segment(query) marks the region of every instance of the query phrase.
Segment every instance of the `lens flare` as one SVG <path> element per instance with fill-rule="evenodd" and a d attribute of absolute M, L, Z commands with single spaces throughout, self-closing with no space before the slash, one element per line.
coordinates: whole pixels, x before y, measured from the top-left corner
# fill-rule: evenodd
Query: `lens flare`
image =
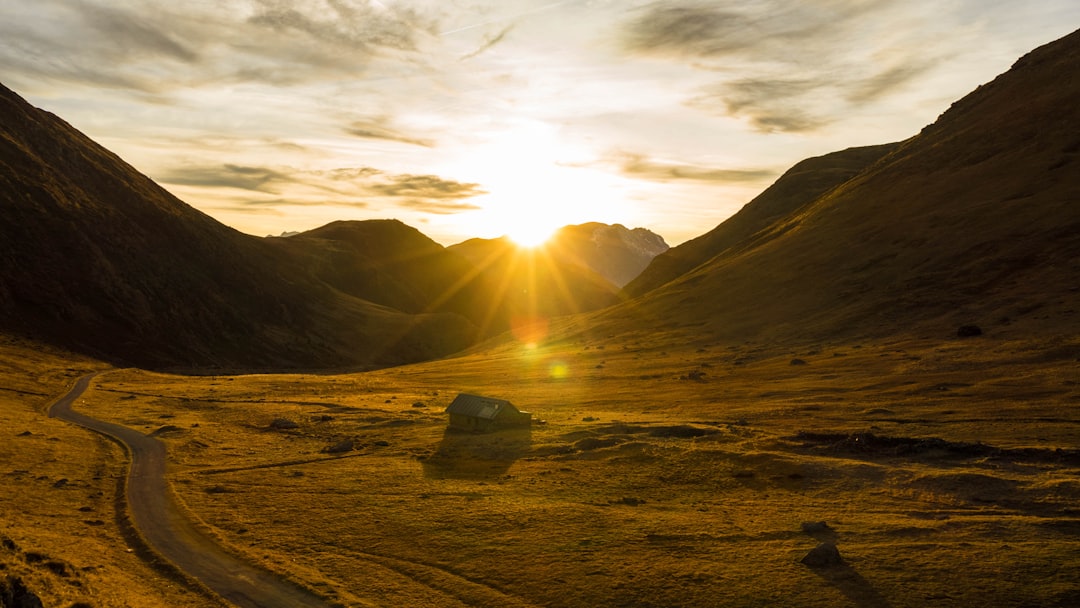
<path fill-rule="evenodd" d="M 569 374 L 569 367 L 565 362 L 557 361 L 551 364 L 549 370 L 551 378 L 558 380 L 567 378 Z"/>

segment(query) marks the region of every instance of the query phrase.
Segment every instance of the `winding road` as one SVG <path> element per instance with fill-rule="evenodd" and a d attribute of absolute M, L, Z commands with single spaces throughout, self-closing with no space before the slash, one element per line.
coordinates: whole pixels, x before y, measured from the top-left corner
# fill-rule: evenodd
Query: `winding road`
<path fill-rule="evenodd" d="M 127 427 L 102 421 L 73 411 L 72 405 L 85 391 L 96 374 L 90 374 L 80 378 L 69 392 L 57 400 L 49 409 L 49 416 L 65 420 L 115 439 L 126 446 L 131 459 L 126 486 L 127 501 L 135 527 L 151 548 L 181 570 L 236 606 L 243 608 L 331 608 L 332 604 L 308 591 L 229 553 L 198 529 L 177 507 L 165 478 L 165 447 L 160 441 Z"/>

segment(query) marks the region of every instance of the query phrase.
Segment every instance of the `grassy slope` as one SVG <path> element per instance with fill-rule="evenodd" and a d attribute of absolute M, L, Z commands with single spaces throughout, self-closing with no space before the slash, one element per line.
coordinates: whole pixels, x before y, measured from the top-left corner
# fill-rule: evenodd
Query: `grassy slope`
<path fill-rule="evenodd" d="M 619 332 L 629 317 L 649 326 L 680 325 L 688 331 L 735 339 L 754 336 L 790 341 L 889 335 L 899 329 L 918 327 L 928 336 L 952 333 L 960 324 L 975 323 L 990 331 L 1021 337 L 1032 332 L 1053 335 L 1080 330 L 1074 303 L 1080 256 L 1080 142 L 1076 135 L 1080 119 L 1080 81 L 1070 76 L 1080 70 L 1080 32 L 1028 54 L 1015 68 L 958 102 L 937 121 L 876 165 L 746 242 L 598 321 L 609 331 Z"/>
<path fill-rule="evenodd" d="M 783 174 L 777 181 L 747 204 L 737 213 L 711 231 L 671 249 L 657 257 L 643 272 L 624 287 L 624 292 L 631 297 L 639 296 L 663 285 L 690 271 L 729 249 L 751 240 L 754 235 L 769 228 L 819 197 L 844 183 L 899 146 L 898 144 L 883 145 L 853 148 L 801 161 Z"/>

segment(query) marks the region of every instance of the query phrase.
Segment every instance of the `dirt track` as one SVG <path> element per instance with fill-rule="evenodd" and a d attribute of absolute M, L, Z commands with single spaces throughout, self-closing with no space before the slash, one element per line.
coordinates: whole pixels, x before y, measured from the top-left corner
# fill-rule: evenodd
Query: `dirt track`
<path fill-rule="evenodd" d="M 73 402 L 83 394 L 96 374 L 90 374 L 79 379 L 73 388 L 50 407 L 49 416 L 71 422 L 115 439 L 125 445 L 131 458 L 126 490 L 130 514 L 139 532 L 152 549 L 229 602 L 243 608 L 286 608 L 299 607 L 328 608 L 332 605 L 302 588 L 285 581 L 226 552 L 212 540 L 199 531 L 176 507 L 165 479 L 165 452 L 163 444 L 155 439 L 129 428 L 95 419 L 72 410 Z"/>

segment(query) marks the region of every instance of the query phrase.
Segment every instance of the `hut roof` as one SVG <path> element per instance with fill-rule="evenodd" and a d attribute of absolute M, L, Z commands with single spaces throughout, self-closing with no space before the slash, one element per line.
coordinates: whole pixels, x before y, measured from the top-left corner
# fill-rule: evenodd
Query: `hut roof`
<path fill-rule="evenodd" d="M 463 393 L 458 395 L 446 409 L 446 413 L 490 420 L 494 420 L 499 414 L 507 409 L 514 412 L 518 411 L 509 401 Z"/>

